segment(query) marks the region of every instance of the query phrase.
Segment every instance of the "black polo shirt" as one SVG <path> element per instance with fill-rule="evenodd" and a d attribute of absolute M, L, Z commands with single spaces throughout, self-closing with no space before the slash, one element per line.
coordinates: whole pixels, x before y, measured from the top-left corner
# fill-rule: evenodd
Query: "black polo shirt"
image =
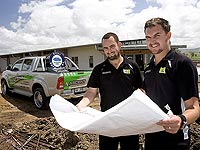
<path fill-rule="evenodd" d="M 135 89 L 140 88 L 142 84 L 142 80 L 140 72 L 138 65 L 134 62 L 125 58 L 124 59 L 124 60 L 121 64 L 117 70 L 108 60 L 106 60 L 102 63 L 97 65 L 93 70 L 87 85 L 88 87 L 99 88 L 100 95 L 101 101 L 100 103 L 101 107 L 101 111 L 105 111 L 119 103 L 130 96 L 133 92 Z"/>
<path fill-rule="evenodd" d="M 181 102 L 181 100 L 185 101 L 192 97 L 198 97 L 198 77 L 196 68 L 193 64 L 191 60 L 187 57 L 175 51 L 171 50 L 172 51 L 169 51 L 165 58 L 163 58 L 156 66 L 154 63 L 154 57 L 152 58 L 150 62 L 145 69 L 144 74 L 144 86 L 147 94 L 161 109 L 167 113 L 168 110 L 164 107 L 168 104 L 168 105 L 171 109 L 173 113 L 177 115 L 182 113 Z"/>

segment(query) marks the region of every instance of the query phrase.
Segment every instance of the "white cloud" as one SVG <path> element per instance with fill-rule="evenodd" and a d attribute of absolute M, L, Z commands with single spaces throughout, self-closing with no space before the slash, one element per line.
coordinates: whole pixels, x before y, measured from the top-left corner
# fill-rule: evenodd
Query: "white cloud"
<path fill-rule="evenodd" d="M 19 9 L 19 15 L 17 21 L 10 24 L 13 30 L 9 30 L 3 27 L 0 27 L 0 54 L 9 53 L 19 51 L 31 50 L 33 51 L 42 49 L 85 44 L 100 42 L 102 35 L 109 31 L 116 32 L 119 36 L 121 40 L 144 38 L 143 28 L 145 21 L 153 17 L 163 17 L 169 20 L 171 24 L 172 34 L 172 44 L 185 44 L 189 47 L 200 47 L 198 40 L 200 39 L 200 20 L 199 22 L 200 14 L 200 4 L 199 0 L 147 0 L 149 7 L 144 9 L 138 13 L 133 12 L 138 2 L 131 0 L 73 0 L 38 0 L 22 4 Z"/>
<path fill-rule="evenodd" d="M 157 3 L 161 5 L 158 12 L 156 12 L 160 14 L 165 18 L 166 18 L 170 21 L 172 33 L 172 43 L 175 44 L 184 44 L 188 45 L 189 49 L 191 47 L 200 47 L 198 40 L 200 37 L 200 25 L 199 27 L 200 22 L 199 17 L 200 19 L 200 9 L 197 7 L 199 0 L 175 0 L 177 1 L 171 0 L 164 0 L 166 1 L 161 0 L 157 0 Z"/>

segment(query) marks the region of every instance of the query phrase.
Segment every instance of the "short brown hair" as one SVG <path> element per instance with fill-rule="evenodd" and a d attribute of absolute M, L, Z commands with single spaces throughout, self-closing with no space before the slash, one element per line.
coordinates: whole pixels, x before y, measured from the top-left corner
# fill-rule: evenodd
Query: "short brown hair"
<path fill-rule="evenodd" d="M 115 33 L 111 32 L 109 32 L 105 34 L 102 38 L 101 42 L 103 42 L 104 39 L 110 39 L 108 38 L 113 37 L 116 42 L 118 43 L 119 42 L 119 38 L 118 37 Z"/>
<path fill-rule="evenodd" d="M 166 33 L 170 32 L 170 25 L 168 21 L 162 18 L 156 17 L 158 18 L 153 18 L 149 20 L 145 23 L 144 29 L 144 33 L 145 32 L 147 28 L 156 26 L 157 25 L 161 25 L 164 30 Z"/>

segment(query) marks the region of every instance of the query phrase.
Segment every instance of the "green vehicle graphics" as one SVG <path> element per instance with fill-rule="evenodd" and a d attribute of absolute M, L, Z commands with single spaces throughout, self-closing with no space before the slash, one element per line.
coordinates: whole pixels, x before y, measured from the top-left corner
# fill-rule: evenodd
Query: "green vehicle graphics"
<path fill-rule="evenodd" d="M 33 80 L 35 76 L 25 75 L 21 75 L 19 76 L 14 76 L 8 79 L 8 83 L 11 88 L 13 88 L 16 83 L 17 85 L 17 83 L 29 80 Z"/>
<path fill-rule="evenodd" d="M 76 98 L 81 98 L 85 92 L 87 88 L 87 84 L 91 71 L 80 71 L 78 67 L 72 60 L 67 57 L 64 57 L 55 53 L 52 57 L 53 62 L 51 62 L 49 56 L 42 56 L 28 57 L 22 58 L 16 61 L 12 66 L 8 66 L 6 70 L 2 74 L 1 85 L 2 95 L 4 96 L 12 92 L 27 96 L 32 97 L 37 108 L 42 109 L 47 108 L 49 99 L 54 95 L 57 94 L 67 99 Z M 57 67 L 52 67 L 52 64 L 53 64 Z M 60 63 L 62 67 L 58 67 Z M 60 61 L 64 59 L 64 62 Z"/>

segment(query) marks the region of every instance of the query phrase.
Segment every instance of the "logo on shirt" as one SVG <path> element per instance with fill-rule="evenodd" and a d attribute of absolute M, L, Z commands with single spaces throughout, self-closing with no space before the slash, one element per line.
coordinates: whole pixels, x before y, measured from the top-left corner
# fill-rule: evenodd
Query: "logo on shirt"
<path fill-rule="evenodd" d="M 131 70 L 130 72 L 130 69 L 123 69 L 123 73 L 126 74 L 130 74 Z"/>
<path fill-rule="evenodd" d="M 146 70 L 145 73 L 146 74 L 151 72 L 150 68 L 149 70 Z"/>
<path fill-rule="evenodd" d="M 160 67 L 159 73 L 166 74 L 166 67 Z"/>
<path fill-rule="evenodd" d="M 111 71 L 104 71 L 106 72 L 102 72 L 102 74 L 111 74 Z"/>

